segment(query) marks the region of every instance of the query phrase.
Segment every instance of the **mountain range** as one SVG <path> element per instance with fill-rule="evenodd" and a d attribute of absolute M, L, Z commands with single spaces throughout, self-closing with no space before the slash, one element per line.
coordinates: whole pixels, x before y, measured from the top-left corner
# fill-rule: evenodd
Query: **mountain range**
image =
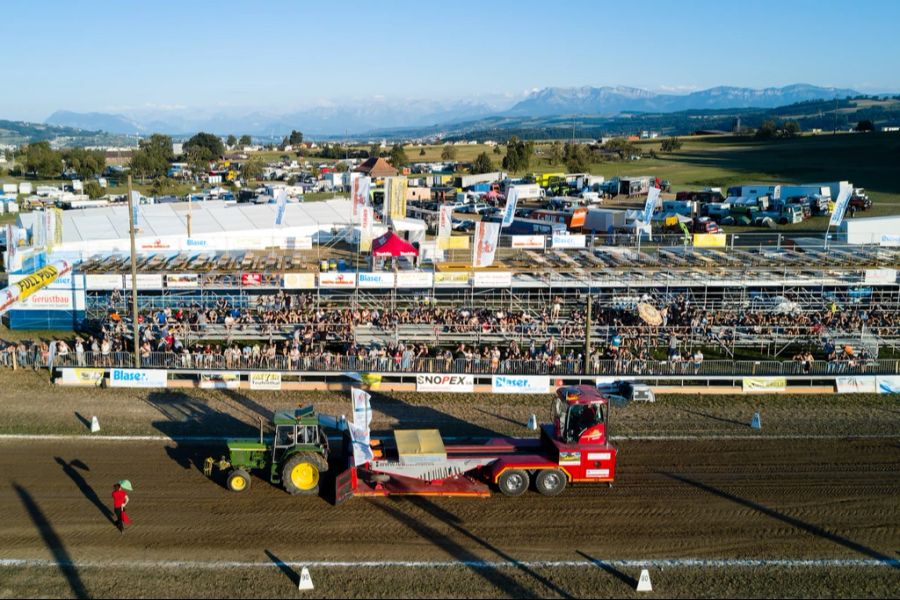
<path fill-rule="evenodd" d="M 295 128 L 310 136 L 358 136 L 391 129 L 410 128 L 439 132 L 461 122 L 492 118 L 510 118 L 579 115 L 609 116 L 648 112 L 666 113 L 684 111 L 735 108 L 771 108 L 806 101 L 859 96 L 856 90 L 799 84 L 759 89 L 721 86 L 685 94 L 659 93 L 633 87 L 551 87 L 533 91 L 516 103 L 509 100 L 403 101 L 382 99 L 345 103 L 328 103 L 285 113 L 257 111 L 220 111 L 211 115 L 207 110 L 178 109 L 135 112 L 131 114 L 83 113 L 59 110 L 46 119 L 45 124 L 103 131 L 116 134 L 146 134 L 157 132 L 175 135 L 189 135 L 199 131 L 234 135 L 250 134 L 257 137 L 281 137 Z"/>

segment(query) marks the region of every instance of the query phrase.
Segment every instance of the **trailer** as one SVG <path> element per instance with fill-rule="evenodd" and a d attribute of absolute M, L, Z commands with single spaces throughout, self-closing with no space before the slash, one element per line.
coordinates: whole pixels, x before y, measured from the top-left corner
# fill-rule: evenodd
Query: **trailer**
<path fill-rule="evenodd" d="M 515 497 L 523 494 L 534 484 L 536 491 L 547 496 L 559 495 L 569 484 L 590 483 L 612 483 L 615 477 L 617 448 L 609 442 L 608 432 L 610 397 L 602 394 L 592 385 L 560 387 L 551 407 L 551 422 L 540 426 L 540 438 L 493 438 L 476 442 L 455 442 L 447 445 L 436 429 L 395 431 L 392 439 L 372 441 L 372 459 L 357 464 L 352 447 L 354 440 L 351 430 L 343 432 L 345 467 L 336 478 L 336 504 L 355 496 L 363 497 L 399 495 L 486 497 L 495 489 L 508 496 Z"/>

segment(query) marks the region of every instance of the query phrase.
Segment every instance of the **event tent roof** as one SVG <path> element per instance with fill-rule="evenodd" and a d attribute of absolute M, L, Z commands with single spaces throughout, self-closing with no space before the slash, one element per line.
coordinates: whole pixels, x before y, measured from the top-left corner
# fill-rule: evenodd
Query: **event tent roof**
<path fill-rule="evenodd" d="M 418 250 L 411 244 L 405 241 L 392 231 L 388 232 L 376 239 L 372 243 L 372 256 L 381 257 L 418 256 Z"/>

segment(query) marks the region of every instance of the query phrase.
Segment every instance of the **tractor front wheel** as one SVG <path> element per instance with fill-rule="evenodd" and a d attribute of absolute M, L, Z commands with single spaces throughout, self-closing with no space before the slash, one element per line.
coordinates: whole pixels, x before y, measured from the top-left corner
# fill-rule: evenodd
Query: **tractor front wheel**
<path fill-rule="evenodd" d="M 530 480 L 527 472 L 519 469 L 510 469 L 503 472 L 500 476 L 497 483 L 500 489 L 503 494 L 512 497 L 516 497 L 521 495 L 528 489 Z"/>
<path fill-rule="evenodd" d="M 538 492 L 546 496 L 556 496 L 563 492 L 567 484 L 567 477 L 560 469 L 542 469 L 537 475 L 535 479 L 535 484 Z"/>
<path fill-rule="evenodd" d="M 234 469 L 228 475 L 226 483 L 228 489 L 233 492 L 237 492 L 237 493 L 246 491 L 250 487 L 251 481 L 249 473 L 243 469 Z"/>
<path fill-rule="evenodd" d="M 285 463 L 282 474 L 282 479 L 285 490 L 294 495 L 312 495 L 318 492 L 320 472 L 327 469 L 327 464 L 323 466 L 323 460 L 320 456 L 306 453 L 292 455 Z"/>

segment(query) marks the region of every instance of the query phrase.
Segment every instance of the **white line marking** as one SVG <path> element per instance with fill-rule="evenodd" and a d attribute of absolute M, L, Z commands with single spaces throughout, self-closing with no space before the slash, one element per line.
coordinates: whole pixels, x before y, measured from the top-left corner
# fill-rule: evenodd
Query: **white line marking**
<path fill-rule="evenodd" d="M 0 558 L 0 567 L 56 567 L 99 568 L 196 569 L 210 570 L 228 568 L 269 568 L 278 566 L 339 569 L 344 568 L 455 568 L 462 567 L 486 569 L 528 567 L 533 568 L 575 568 L 596 567 L 598 563 L 625 568 L 749 568 L 755 567 L 812 568 L 900 567 L 900 560 L 892 559 L 709 559 L 686 558 L 682 559 L 577 560 L 515 561 L 409 561 L 393 560 L 371 561 L 256 561 L 156 561 L 148 560 L 126 561 L 71 561 L 63 562 L 45 559 Z"/>
<path fill-rule="evenodd" d="M 610 436 L 611 441 L 728 441 L 751 440 L 755 441 L 776 440 L 845 440 L 868 439 L 900 439 L 900 434 L 878 434 L 818 435 L 791 434 L 777 435 L 693 435 L 689 434 L 653 435 L 618 435 Z M 78 434 L 0 434 L 0 442 L 21 440 L 44 441 L 90 441 L 135 442 L 152 441 L 188 443 L 219 443 L 241 436 L 174 436 L 152 435 L 100 435 Z M 488 438 L 463 438 L 450 436 L 442 438 L 450 443 L 459 440 L 475 441 Z M 332 441 L 340 441 L 338 437 L 329 436 Z"/>

